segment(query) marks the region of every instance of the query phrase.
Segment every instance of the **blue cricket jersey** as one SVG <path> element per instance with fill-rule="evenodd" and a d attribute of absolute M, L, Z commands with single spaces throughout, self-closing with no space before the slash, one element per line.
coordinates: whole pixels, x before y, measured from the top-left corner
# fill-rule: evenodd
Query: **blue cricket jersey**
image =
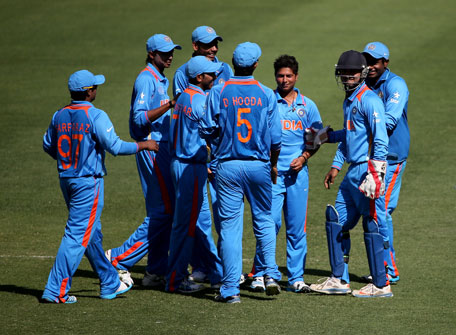
<path fill-rule="evenodd" d="M 408 124 L 408 118 L 407 113 L 409 92 L 405 80 L 393 73 L 387 68 L 375 84 L 371 85 L 368 79 L 365 83 L 381 98 L 385 106 L 386 126 L 389 137 L 388 158 L 388 163 L 398 163 L 407 159 L 410 145 L 410 134 Z"/>
<path fill-rule="evenodd" d="M 276 98 L 273 91 L 257 81 L 251 76 L 234 76 L 226 82 L 212 88 L 207 99 L 207 111 L 200 121 L 200 133 L 203 138 L 219 137 L 219 142 L 214 153 L 215 157 L 220 160 L 255 160 L 270 161 L 270 150 L 279 150 L 281 146 L 281 126 Z"/>
<path fill-rule="evenodd" d="M 204 113 L 206 97 L 205 92 L 197 86 L 190 84 L 188 88 L 184 90 L 177 100 L 172 116 L 169 142 L 171 155 L 180 159 L 206 164 L 207 156 L 206 142 L 200 136 L 198 132 L 198 121 Z"/>
<path fill-rule="evenodd" d="M 175 97 L 178 93 L 182 93 L 189 85 L 189 79 L 187 75 L 187 70 L 188 62 L 186 62 L 176 70 L 173 80 L 173 94 Z M 231 68 L 227 63 L 221 62 L 223 64 L 220 68 L 216 73 L 216 79 L 214 82 L 214 86 L 225 83 L 228 80 L 233 76 L 233 72 Z M 217 63 L 221 63 L 220 62 L 217 57 L 213 61 Z"/>
<path fill-rule="evenodd" d="M 340 170 L 344 162 L 353 163 L 361 163 L 372 159 L 380 161 L 386 161 L 388 148 L 388 137 L 385 124 L 385 113 L 384 106 L 381 100 L 363 83 L 353 92 L 351 96 L 345 99 L 343 104 L 344 116 L 344 129 L 330 133 L 329 142 L 340 142 L 332 166 Z"/>
<path fill-rule="evenodd" d="M 297 96 L 293 104 L 289 106 L 287 102 L 280 95 L 276 90 L 275 94 L 278 104 L 282 130 L 282 144 L 277 167 L 280 175 L 289 171 L 291 162 L 305 151 L 305 129 L 312 127 L 322 129 L 322 121 L 316 104 L 310 99 L 301 94 L 296 87 Z"/>
<path fill-rule="evenodd" d="M 134 143 L 122 141 L 116 134 L 113 125 L 105 111 L 95 108 L 93 104 L 85 101 L 73 101 L 70 105 L 66 106 L 58 111 L 54 114 L 48 129 L 43 138 L 43 147 L 44 151 L 57 160 L 57 166 L 60 178 L 65 178 L 86 177 L 91 176 L 100 177 L 106 174 L 106 169 L 104 164 L 105 150 L 114 155 L 127 155 L 136 153 L 138 150 L 138 145 Z"/>
<path fill-rule="evenodd" d="M 152 139 L 156 141 L 167 141 L 169 136 L 170 110 L 169 110 L 156 120 L 152 122 L 147 118 L 147 111 L 157 108 L 169 102 L 169 98 L 167 91 L 169 84 L 168 79 L 161 74 L 152 64 L 148 63 L 146 67 L 138 76 L 134 84 L 131 101 L 129 124 L 131 137 L 137 141 Z"/>

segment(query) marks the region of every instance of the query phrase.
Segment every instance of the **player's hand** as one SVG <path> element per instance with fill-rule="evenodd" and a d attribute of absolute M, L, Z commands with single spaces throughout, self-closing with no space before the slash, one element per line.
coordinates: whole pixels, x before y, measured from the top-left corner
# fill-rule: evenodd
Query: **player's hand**
<path fill-rule="evenodd" d="M 306 150 L 315 150 L 319 148 L 320 146 L 328 141 L 328 132 L 332 131 L 333 130 L 329 127 L 331 126 L 326 126 L 326 127 L 322 129 L 314 128 L 315 127 L 307 128 L 305 130 L 305 134 Z"/>
<path fill-rule="evenodd" d="M 365 178 L 359 187 L 359 190 L 367 197 L 371 199 L 376 199 L 383 195 L 385 191 L 385 179 L 387 163 L 384 161 L 368 160 L 368 169 L 367 174 Z"/>
<path fill-rule="evenodd" d="M 272 168 L 271 166 L 271 180 L 273 184 L 276 184 L 277 182 L 278 171 L 277 166 L 273 166 Z"/>
<path fill-rule="evenodd" d="M 327 174 L 325 177 L 324 181 L 324 185 L 326 189 L 330 189 L 330 185 L 334 184 L 334 181 L 339 172 L 339 170 L 335 168 L 331 168 L 331 169 Z"/>
<path fill-rule="evenodd" d="M 293 159 L 293 160 L 290 164 L 290 168 L 293 172 L 297 173 L 301 171 L 306 161 L 306 160 L 303 156 L 299 156 L 298 158 Z"/>
<path fill-rule="evenodd" d="M 153 140 L 146 140 L 148 141 L 138 142 L 137 142 L 139 149 L 138 151 L 147 150 L 158 152 L 159 148 L 159 146 L 157 142 Z"/>
<path fill-rule="evenodd" d="M 177 100 L 181 94 L 182 93 L 178 93 L 177 95 L 173 97 L 174 98 L 170 101 L 171 105 L 171 109 L 172 107 L 173 109 L 176 104 Z"/>
<path fill-rule="evenodd" d="M 208 175 L 208 179 L 211 183 L 214 180 L 215 176 L 215 175 L 210 168 L 207 168 Z"/>

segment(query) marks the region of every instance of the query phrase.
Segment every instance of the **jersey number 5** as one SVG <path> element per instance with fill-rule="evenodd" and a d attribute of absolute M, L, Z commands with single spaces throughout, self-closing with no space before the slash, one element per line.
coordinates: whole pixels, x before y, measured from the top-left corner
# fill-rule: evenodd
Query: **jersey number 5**
<path fill-rule="evenodd" d="M 72 141 L 68 135 L 64 134 L 59 137 L 58 142 L 58 150 L 61 157 L 62 168 L 67 169 L 71 167 L 72 163 L 72 155 L 71 157 L 72 149 Z M 75 150 L 74 161 L 74 168 L 76 169 L 77 167 L 79 155 L 80 145 L 84 135 L 82 134 L 72 134 L 72 139 L 76 141 L 77 141 L 76 152 Z M 62 141 L 65 141 L 64 140 L 68 142 L 68 151 L 66 151 L 66 152 L 62 150 Z M 68 163 L 65 163 L 66 158 L 68 158 Z"/>
<path fill-rule="evenodd" d="M 247 127 L 247 131 L 248 131 L 246 138 L 242 136 L 241 131 L 237 132 L 237 136 L 239 141 L 243 143 L 247 143 L 251 138 L 252 132 L 252 128 L 251 124 L 247 119 L 243 119 L 241 114 L 246 113 L 250 113 L 252 109 L 248 108 L 238 108 L 237 117 L 237 127 L 242 127 L 240 126 L 245 125 Z"/>

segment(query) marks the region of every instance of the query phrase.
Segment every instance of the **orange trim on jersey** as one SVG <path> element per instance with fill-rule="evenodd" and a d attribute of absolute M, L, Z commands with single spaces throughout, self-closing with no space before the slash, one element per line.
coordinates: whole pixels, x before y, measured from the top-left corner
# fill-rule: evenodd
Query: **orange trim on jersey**
<path fill-rule="evenodd" d="M 163 175 L 158 166 L 156 162 L 156 158 L 154 156 L 153 160 L 149 151 L 148 153 L 149 155 L 152 160 L 152 162 L 154 169 L 155 173 L 156 173 L 162 198 L 164 205 L 166 214 L 172 214 L 172 208 L 166 184 L 164 180 Z"/>
<path fill-rule="evenodd" d="M 148 65 L 146 68 L 141 71 L 142 74 L 143 72 L 147 71 L 152 74 L 154 78 L 158 81 L 160 81 L 159 77 L 156 74 L 151 68 L 150 69 Z"/>
<path fill-rule="evenodd" d="M 388 208 L 388 205 L 390 201 L 392 192 L 394 188 L 394 187 L 397 177 L 401 170 L 402 164 L 403 163 L 399 164 L 393 174 L 392 180 L 388 186 L 385 196 L 385 209 L 387 212 Z"/>
<path fill-rule="evenodd" d="M 233 84 L 234 85 L 256 85 L 261 88 L 262 91 L 264 92 L 263 88 L 261 86 L 258 81 L 254 80 L 246 80 L 232 79 L 228 79 L 230 80 L 226 81 L 222 89 L 221 90 L 222 93 L 223 91 L 227 85 Z"/>
<path fill-rule="evenodd" d="M 184 90 L 184 93 L 187 93 L 190 97 L 190 103 L 192 103 L 193 96 L 196 94 L 206 95 L 204 93 L 204 92 L 199 91 L 194 89 L 194 88 L 189 87 Z"/>
<path fill-rule="evenodd" d="M 125 252 L 123 254 L 119 255 L 112 260 L 111 259 L 111 264 L 115 267 L 117 266 L 119 262 L 131 254 L 135 251 L 142 245 L 143 245 L 143 242 L 137 242 L 130 248 Z"/>
<path fill-rule="evenodd" d="M 361 98 L 364 93 L 370 89 L 365 85 L 363 89 L 359 92 L 357 93 L 356 97 L 360 102 L 361 100 Z"/>
<path fill-rule="evenodd" d="M 82 246 L 86 248 L 89 242 L 93 225 L 95 221 L 98 203 L 99 193 L 99 184 L 98 187 L 96 191 L 97 192 L 94 200 L 89 219 L 89 222 L 85 233 L 83 238 L 82 245 Z"/>
<path fill-rule="evenodd" d="M 58 298 L 60 302 L 65 303 L 66 299 L 62 298 L 64 297 L 66 293 L 66 289 L 69 279 L 68 277 L 63 279 L 60 287 L 60 291 L 59 296 Z"/>
<path fill-rule="evenodd" d="M 395 275 L 395 276 L 399 276 L 399 272 L 396 265 L 392 251 L 390 251 L 391 262 L 392 264 Z"/>
<path fill-rule="evenodd" d="M 189 225 L 188 234 L 191 237 L 195 237 L 196 224 L 198 219 L 199 214 L 198 207 L 198 177 L 196 177 L 194 181 L 193 193 L 192 206 Z"/>
<path fill-rule="evenodd" d="M 86 105 L 76 104 L 72 104 L 63 108 L 63 109 L 80 110 L 84 110 L 86 114 L 87 117 L 89 117 L 88 113 L 88 109 L 94 106 Z"/>

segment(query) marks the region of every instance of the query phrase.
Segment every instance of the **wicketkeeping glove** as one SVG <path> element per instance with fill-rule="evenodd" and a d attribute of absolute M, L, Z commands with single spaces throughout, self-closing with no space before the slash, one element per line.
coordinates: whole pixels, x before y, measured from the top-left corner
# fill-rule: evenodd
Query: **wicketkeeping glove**
<path fill-rule="evenodd" d="M 372 199 L 376 199 L 383 195 L 385 191 L 385 178 L 387 163 L 385 161 L 368 160 L 368 169 L 366 177 L 359 187 L 359 190 L 367 197 Z"/>
<path fill-rule="evenodd" d="M 325 128 L 321 129 L 316 128 L 312 127 L 310 128 L 306 128 L 305 131 L 306 150 L 314 150 L 318 149 L 321 145 L 322 144 L 327 142 L 328 140 L 328 135 L 327 133 L 330 126 L 326 126 Z"/>

